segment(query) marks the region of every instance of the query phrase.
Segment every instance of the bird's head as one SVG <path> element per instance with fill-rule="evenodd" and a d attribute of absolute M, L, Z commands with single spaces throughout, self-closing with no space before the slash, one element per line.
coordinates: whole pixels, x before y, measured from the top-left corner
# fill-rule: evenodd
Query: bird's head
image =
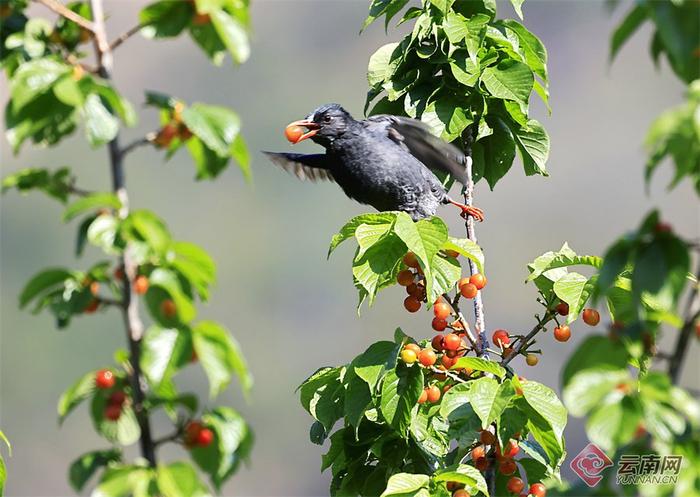
<path fill-rule="evenodd" d="M 316 109 L 304 119 L 290 123 L 286 129 L 286 135 L 290 142 L 297 143 L 306 139 L 311 138 L 313 141 L 322 145 L 327 145 L 343 134 L 354 121 L 351 115 L 338 104 L 326 104 Z M 306 132 L 300 134 L 298 128 L 306 128 Z"/>

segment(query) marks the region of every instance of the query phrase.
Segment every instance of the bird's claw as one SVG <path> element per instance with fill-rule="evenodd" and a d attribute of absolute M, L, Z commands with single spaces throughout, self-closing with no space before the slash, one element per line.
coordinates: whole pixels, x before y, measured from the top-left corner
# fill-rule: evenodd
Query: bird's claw
<path fill-rule="evenodd" d="M 472 206 L 463 206 L 460 216 L 467 220 L 469 216 L 474 217 L 476 221 L 480 222 L 484 221 L 485 216 L 483 211 L 479 208 Z"/>

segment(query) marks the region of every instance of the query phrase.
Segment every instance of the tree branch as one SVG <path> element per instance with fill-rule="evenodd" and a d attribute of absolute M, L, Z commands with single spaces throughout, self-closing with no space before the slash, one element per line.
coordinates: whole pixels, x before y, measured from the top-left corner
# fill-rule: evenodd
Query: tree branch
<path fill-rule="evenodd" d="M 93 33 L 95 32 L 95 23 L 92 22 L 69 9 L 57 0 L 33 0 L 45 6 L 54 12 L 67 19 L 77 24 L 83 28 Z"/>
<path fill-rule="evenodd" d="M 479 289 L 473 300 L 475 319 L 475 330 L 477 334 L 477 356 L 488 359 L 486 328 L 485 317 L 481 292 Z M 464 141 L 465 163 L 467 177 L 467 181 L 462 191 L 465 205 L 473 206 L 474 185 L 472 169 L 471 144 L 473 139 L 473 135 L 470 129 Z M 471 216 L 467 216 L 465 223 L 467 238 L 477 244 L 474 218 Z M 468 262 L 471 275 L 476 274 L 478 271 L 475 263 L 472 259 L 468 259 Z"/>
<path fill-rule="evenodd" d="M 120 150 L 120 155 L 122 158 L 135 149 L 139 147 L 148 145 L 153 143 L 157 135 L 157 132 L 148 132 L 144 137 L 137 139 L 130 143 Z"/>
<path fill-rule="evenodd" d="M 537 325 L 523 338 L 517 341 L 512 347 L 512 352 L 506 357 L 501 360 L 501 365 L 505 366 L 518 355 L 523 348 L 527 347 L 530 342 L 540 331 L 544 330 L 546 325 L 554 318 L 554 314 L 548 310 L 543 319 L 539 320 Z"/>
<path fill-rule="evenodd" d="M 109 44 L 110 50 L 114 50 L 126 41 L 132 36 L 136 34 L 148 24 L 139 24 L 129 29 L 123 33 L 114 40 Z"/>
<path fill-rule="evenodd" d="M 688 344 L 694 328 L 700 317 L 700 296 L 698 292 L 700 283 L 696 282 L 688 296 L 685 312 L 685 322 L 679 333 L 675 348 L 673 353 L 669 359 L 669 365 L 668 372 L 673 384 L 677 384 L 679 380 L 683 362 L 688 348 Z M 700 278 L 700 268 L 696 273 L 696 278 Z"/>
<path fill-rule="evenodd" d="M 142 455 L 152 467 L 156 466 L 155 448 L 151 433 L 150 420 L 144 405 L 146 385 L 141 371 L 140 360 L 141 341 L 143 333 L 143 325 L 139 315 L 137 298 L 132 291 L 132 282 L 135 278 L 138 269 L 132 255 L 132 247 L 127 243 L 120 261 L 125 273 L 122 287 L 123 317 L 129 346 L 132 371 L 130 376 L 134 400 L 133 408 L 141 430 L 140 446 Z M 99 75 L 107 80 L 111 79 L 112 55 L 106 35 L 102 0 L 90 0 L 94 29 L 94 45 L 99 66 Z M 125 176 L 118 134 L 108 145 L 113 186 L 113 190 L 120 200 L 122 206 L 117 213 L 122 220 L 129 215 L 129 201 L 125 183 Z"/>

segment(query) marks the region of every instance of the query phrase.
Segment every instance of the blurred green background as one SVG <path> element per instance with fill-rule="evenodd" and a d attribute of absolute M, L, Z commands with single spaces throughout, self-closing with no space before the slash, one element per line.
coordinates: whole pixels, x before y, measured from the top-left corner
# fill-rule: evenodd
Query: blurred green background
<path fill-rule="evenodd" d="M 380 23 L 357 35 L 368 8 L 364 0 L 260 0 L 252 2 L 253 32 L 252 59 L 242 66 L 214 68 L 188 38 L 154 43 L 135 36 L 116 52 L 115 73 L 117 87 L 135 104 L 141 105 L 144 88 L 163 91 L 189 101 L 202 101 L 234 107 L 242 117 L 245 136 L 253 153 L 254 185 L 246 185 L 233 167 L 216 182 L 193 183 L 194 170 L 184 152 L 163 164 L 161 152 L 140 148 L 128 160 L 128 183 L 133 205 L 153 209 L 166 219 L 175 237 L 201 243 L 219 263 L 218 284 L 210 304 L 201 309 L 200 316 L 225 322 L 241 343 L 256 379 L 252 402 L 246 406 L 235 386 L 220 399 L 241 409 L 258 436 L 251 463 L 224 487 L 224 495 L 307 496 L 327 495 L 328 475 L 319 475 L 321 448 L 308 442 L 310 419 L 299 405 L 293 388 L 320 365 L 344 363 L 375 340 L 389 338 L 397 325 L 416 337 L 431 337 L 430 314 L 409 315 L 402 309 L 402 290 L 390 289 L 358 318 L 350 270 L 351 248 L 341 248 L 329 262 L 324 259 L 331 235 L 351 216 L 367 210 L 345 198 L 336 185 L 301 183 L 268 163 L 257 150 L 290 150 L 281 132 L 287 122 L 301 118 L 322 102 L 337 101 L 360 117 L 366 91 L 365 68 L 369 56 L 379 45 L 398 39 L 398 33 L 385 34 Z M 653 116 L 682 100 L 682 88 L 667 70 L 655 71 L 648 55 L 648 29 L 634 38 L 611 67 L 608 63 L 608 38 L 622 11 L 609 16 L 602 2 L 530 2 L 525 5 L 526 24 L 546 43 L 550 57 L 552 116 L 537 106 L 536 117 L 544 123 L 552 138 L 549 178 L 508 175 L 492 193 L 484 183 L 477 186 L 477 204 L 486 211 L 487 220 L 477 231 L 486 255 L 489 286 L 485 294 L 487 326 L 519 331 L 531 328 L 536 307 L 534 288 L 524 285 L 527 261 L 568 241 L 578 253 L 599 254 L 617 235 L 636 226 L 646 211 L 657 205 L 679 233 L 698 239 L 698 207 L 687 183 L 668 195 L 665 191 L 670 169 L 661 169 L 647 197 L 641 175 L 645 156 L 641 143 Z M 110 364 L 113 349 L 124 346 L 122 323 L 115 311 L 76 320 L 69 330 L 57 332 L 49 315 L 34 317 L 17 309 L 17 296 L 25 281 L 41 267 L 62 264 L 86 266 L 92 259 L 76 262 L 73 257 L 75 226 L 61 226 L 61 206 L 39 195 L 26 199 L 12 192 L 1 199 L 1 392 L 0 425 L 14 443 L 14 453 L 9 462 L 8 496 L 70 496 L 65 470 L 72 459 L 84 451 L 106 445 L 93 432 L 85 409 L 78 410 L 59 431 L 54 410 L 59 393 L 86 370 Z M 73 166 L 85 188 L 109 188 L 105 150 L 91 150 L 79 135 L 50 150 L 26 147 L 14 158 L 4 138 L 0 141 L 2 175 L 20 168 Z M 578 342 L 593 329 L 578 324 L 568 344 L 555 343 L 548 334 L 540 341 L 545 354 L 535 369 L 517 363 L 524 376 L 558 386 L 560 367 Z M 133 25 L 143 1 L 106 1 L 111 37 Z M 682 383 L 698 392 L 700 346 L 692 343 Z M 191 367 L 179 378 L 183 389 L 206 395 L 206 380 L 197 367 Z M 587 443 L 580 421 L 572 418 L 566 433 L 571 457 Z M 138 128 L 123 133 L 129 140 L 157 127 L 157 113 L 144 109 Z M 464 229 L 454 209 L 442 211 L 455 234 Z M 187 457 L 179 448 L 161 450 L 161 457 Z M 169 429 L 166 419 L 157 419 L 157 434 Z M 509 5 L 499 4 L 501 17 L 513 15 Z M 34 15 L 53 16 L 45 8 L 32 7 Z M 3 102 L 7 97 L 7 81 L 0 81 Z M 298 151 L 314 150 L 314 144 L 303 144 Z"/>

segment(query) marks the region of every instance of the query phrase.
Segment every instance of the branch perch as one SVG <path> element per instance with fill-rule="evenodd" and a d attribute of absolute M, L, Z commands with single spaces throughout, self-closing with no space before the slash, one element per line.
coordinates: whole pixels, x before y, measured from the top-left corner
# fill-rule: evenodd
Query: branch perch
<path fill-rule="evenodd" d="M 77 24 L 81 27 L 95 34 L 95 23 L 92 22 L 69 9 L 60 2 L 56 0 L 33 0 L 45 6 L 54 12 L 63 17 Z"/>

